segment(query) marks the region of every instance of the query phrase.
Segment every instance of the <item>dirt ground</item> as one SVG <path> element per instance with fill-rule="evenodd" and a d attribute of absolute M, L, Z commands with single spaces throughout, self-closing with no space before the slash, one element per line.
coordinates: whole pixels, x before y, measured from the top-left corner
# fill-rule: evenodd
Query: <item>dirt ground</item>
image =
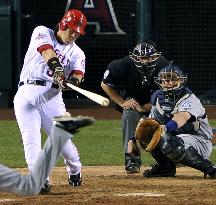
<path fill-rule="evenodd" d="M 52 192 L 47 195 L 40 195 L 27 197 L 10 194 L 0 193 L 0 204 L 15 205 L 44 205 L 48 204 L 55 205 L 87 204 L 92 205 L 124 205 L 128 204 L 133 205 L 153 205 L 170 204 L 175 205 L 198 204 L 200 205 L 205 204 L 212 205 L 216 203 L 215 185 L 216 181 L 208 179 L 204 179 L 202 174 L 199 172 L 189 168 L 185 168 L 181 167 L 177 169 L 177 176 L 173 178 L 164 178 L 144 179 L 141 174 L 131 175 L 127 175 L 124 171 L 123 167 L 119 166 L 101 166 L 83 167 L 83 185 L 79 187 L 70 187 L 67 182 L 67 178 L 65 169 L 61 167 L 55 168 L 51 175 L 52 185 Z M 27 169 L 17 169 L 23 173 L 27 173 Z M 142 171 L 147 168 L 144 166 Z"/>
<path fill-rule="evenodd" d="M 14 194 L 0 193 L 0 204 L 15 205 L 43 205 L 47 204 L 58 205 L 80 204 L 99 205 L 124 205 L 128 204 L 133 205 L 160 205 L 164 204 L 181 205 L 190 205 L 195 204 L 204 205 L 211 205 L 216 204 L 216 196 L 215 192 L 216 188 L 216 180 L 204 179 L 203 174 L 200 172 L 190 168 L 184 167 L 178 167 L 176 177 L 170 178 L 160 178 L 146 179 L 142 177 L 142 173 L 147 167 L 143 165 L 141 173 L 134 175 L 127 175 L 124 170 L 124 166 L 93 166 L 83 167 L 82 173 L 83 179 L 83 184 L 79 187 L 72 187 L 67 184 L 67 175 L 64 167 L 56 167 L 53 171 L 51 176 L 52 188 L 51 193 L 47 195 L 27 196 L 19 196 Z M 78 114 L 94 116 L 97 119 L 120 119 L 120 114 L 112 108 L 89 108 L 91 109 L 83 108 L 81 109 L 74 109 L 70 110 L 73 115 L 78 115 Z M 4 109 L 0 109 L 0 120 L 15 119 L 14 116 L 13 110 Z M 208 117 L 216 119 L 215 112 L 215 107 L 206 108 Z M 27 173 L 27 169 L 16 169 L 25 174 Z"/>

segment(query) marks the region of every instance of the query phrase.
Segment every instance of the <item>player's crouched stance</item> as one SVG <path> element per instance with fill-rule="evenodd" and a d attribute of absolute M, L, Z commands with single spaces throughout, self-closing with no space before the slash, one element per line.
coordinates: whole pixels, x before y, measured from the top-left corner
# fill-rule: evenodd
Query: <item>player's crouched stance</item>
<path fill-rule="evenodd" d="M 0 191 L 9 192 L 24 195 L 33 195 L 44 192 L 49 192 L 51 189 L 50 185 L 44 184 L 52 169 L 55 165 L 62 150 L 65 144 L 68 139 L 72 138 L 73 134 L 77 133 L 79 128 L 91 125 L 95 122 L 95 119 L 91 117 L 87 117 L 83 116 L 73 117 L 68 116 L 66 117 L 62 117 L 54 118 L 53 123 L 52 130 L 50 135 L 47 139 L 45 143 L 44 147 L 38 156 L 36 162 L 28 175 L 24 176 L 19 173 L 18 172 L 0 164 Z M 81 177 L 77 180 L 80 181 Z M 76 183 L 76 181 L 72 183 Z"/>
<path fill-rule="evenodd" d="M 209 124 L 205 110 L 200 101 L 185 85 L 187 80 L 187 76 L 180 67 L 171 63 L 165 67 L 158 73 L 158 77 L 155 78 L 155 81 L 160 88 L 160 90 L 155 92 L 152 98 L 152 107 L 150 117 L 156 120 L 159 124 L 156 134 L 160 133 L 158 142 L 153 134 L 152 140 L 147 142 L 148 146 L 148 150 L 157 163 L 143 173 L 143 177 L 174 177 L 176 174 L 176 164 L 180 163 L 181 164 L 198 170 L 204 173 L 204 177 L 209 177 L 216 180 L 216 166 L 208 160 L 212 150 L 212 145 L 211 141 L 212 135 L 212 129 Z M 138 141 L 145 149 L 145 143 L 141 140 Z M 140 131 L 136 133 L 145 133 L 146 130 L 136 129 Z M 156 142 L 155 147 L 149 147 Z"/>

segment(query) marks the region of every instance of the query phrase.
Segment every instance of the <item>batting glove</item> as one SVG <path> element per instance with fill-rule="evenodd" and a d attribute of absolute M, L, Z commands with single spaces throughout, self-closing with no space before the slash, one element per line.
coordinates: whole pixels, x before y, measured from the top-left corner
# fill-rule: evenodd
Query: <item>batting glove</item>
<path fill-rule="evenodd" d="M 67 83 L 69 83 L 76 86 L 80 86 L 78 85 L 80 84 L 79 79 L 78 79 L 75 77 L 71 76 L 67 81 Z"/>
<path fill-rule="evenodd" d="M 65 79 L 64 75 L 64 71 L 62 67 L 56 67 L 54 72 L 53 79 L 54 83 L 60 85 L 58 86 L 62 89 L 65 89 L 66 87 Z"/>

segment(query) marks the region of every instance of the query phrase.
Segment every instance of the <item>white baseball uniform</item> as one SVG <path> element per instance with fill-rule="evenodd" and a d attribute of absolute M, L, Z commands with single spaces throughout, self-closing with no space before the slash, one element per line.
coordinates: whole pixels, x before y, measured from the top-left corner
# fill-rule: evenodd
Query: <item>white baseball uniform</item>
<path fill-rule="evenodd" d="M 43 26 L 39 26 L 34 29 L 29 46 L 29 47 L 25 56 L 24 63 L 21 73 L 19 87 L 14 99 L 14 104 L 15 114 L 22 136 L 26 160 L 29 170 L 31 170 L 37 156 L 41 150 L 41 127 L 45 130 L 46 134 L 49 135 L 51 129 L 53 117 L 62 116 L 64 115 L 66 111 L 62 96 L 62 91 L 53 87 L 53 74 L 47 65 L 43 57 L 38 50 L 40 48 L 47 45 L 52 46 L 64 70 L 66 80 L 71 73 L 74 72 L 82 73 L 84 76 L 85 70 L 85 54 L 74 42 L 69 45 L 64 45 L 59 43 L 56 38 L 53 30 L 50 29 Z M 78 151 L 75 145 L 69 139 L 65 145 L 62 152 L 68 174 L 78 174 L 81 170 L 81 164 Z M 37 85 L 39 81 L 41 85 Z"/>

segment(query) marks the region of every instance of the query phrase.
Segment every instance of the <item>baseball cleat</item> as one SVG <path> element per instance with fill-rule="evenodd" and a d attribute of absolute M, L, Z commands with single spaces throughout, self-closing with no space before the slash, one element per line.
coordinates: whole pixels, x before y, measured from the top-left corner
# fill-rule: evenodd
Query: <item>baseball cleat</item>
<path fill-rule="evenodd" d="M 216 167 L 214 165 L 209 169 L 211 170 L 210 173 L 204 173 L 204 178 L 207 178 L 208 176 L 212 179 L 216 179 Z"/>
<path fill-rule="evenodd" d="M 75 175 L 70 175 L 68 179 L 69 185 L 74 186 L 80 186 L 82 181 L 81 173 L 79 173 Z"/>
<path fill-rule="evenodd" d="M 92 117 L 84 116 L 78 116 L 76 117 L 60 117 L 54 118 L 54 124 L 58 127 L 73 134 L 79 131 L 78 130 L 78 129 L 86 126 L 92 125 L 95 121 L 96 120 Z"/>
<path fill-rule="evenodd" d="M 48 194 L 51 190 L 51 186 L 48 180 L 47 179 L 44 185 L 41 189 L 40 194 L 45 195 L 43 194 Z"/>

